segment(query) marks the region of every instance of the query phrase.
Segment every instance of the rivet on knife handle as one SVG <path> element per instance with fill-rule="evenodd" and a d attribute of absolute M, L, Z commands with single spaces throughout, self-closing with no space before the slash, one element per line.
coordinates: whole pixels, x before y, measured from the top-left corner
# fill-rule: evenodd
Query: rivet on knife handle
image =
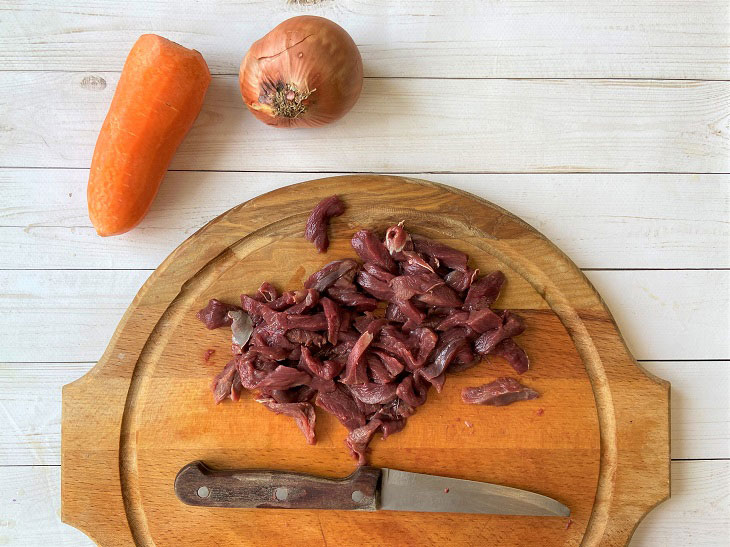
<path fill-rule="evenodd" d="M 177 497 L 183 502 L 189 505 L 214 507 L 305 509 L 338 509 L 375 511 L 377 505 L 376 499 L 381 470 L 377 468 L 361 467 L 345 479 L 330 479 L 304 474 L 267 470 L 214 470 L 197 460 L 183 467 L 176 477 L 174 486 Z"/>

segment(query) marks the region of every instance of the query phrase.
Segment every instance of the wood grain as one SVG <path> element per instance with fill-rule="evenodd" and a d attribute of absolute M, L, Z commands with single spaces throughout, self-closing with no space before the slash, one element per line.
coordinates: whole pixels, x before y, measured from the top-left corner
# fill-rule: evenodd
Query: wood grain
<path fill-rule="evenodd" d="M 250 44 L 283 20 L 294 15 L 311 14 L 325 16 L 343 25 L 353 36 L 363 57 L 366 76 L 393 77 L 505 78 L 520 77 L 574 78 L 579 77 L 673 78 L 729 79 L 728 5 L 720 0 L 669 0 L 631 1 L 613 0 L 587 5 L 579 0 L 559 1 L 462 2 L 457 10 L 448 0 L 369 1 L 343 0 L 319 2 L 264 2 L 249 0 L 233 4 L 220 0 L 181 6 L 169 0 L 151 4 L 142 0 L 128 0 L 119 5 L 96 0 L 84 2 L 82 8 L 44 0 L 32 3 L 17 0 L 4 2 L 12 16 L 0 19 L 0 66 L 15 70 L 119 70 L 134 40 L 143 32 L 156 32 L 202 52 L 213 73 L 237 74 L 239 63 Z"/>
<path fill-rule="evenodd" d="M 236 75 L 213 77 L 202 112 L 173 159 L 172 169 L 194 170 L 376 172 L 671 172 L 730 173 L 730 82 L 622 80 L 486 80 L 366 79 L 359 101 L 344 119 L 324 128 L 278 131 L 259 122 L 243 107 Z M 88 167 L 96 138 L 118 80 L 117 73 L 92 73 L 0 72 L 0 93 L 8 97 L 0 105 L 4 139 L 0 140 L 0 167 Z M 84 87 L 81 82 L 91 74 L 106 80 L 104 89 Z"/>
<path fill-rule="evenodd" d="M 730 268 L 730 175 L 696 175 L 652 174 L 628 175 L 587 174 L 556 175 L 454 174 L 430 174 L 421 176 L 465 190 L 514 212 L 549 238 L 581 268 Z M 243 202 L 267 191 L 317 175 L 287 173 L 169 172 L 152 209 L 137 229 L 121 237 L 98 238 L 89 221 L 86 200 L 87 170 L 44 169 L 0 169 L 0 250 L 5 268 L 156 268 L 172 249 L 211 219 L 226 211 L 232 204 Z"/>
<path fill-rule="evenodd" d="M 327 543 L 326 535 L 360 543 L 377 533 L 380 543 L 427 541 L 488 541 L 503 545 L 536 541 L 575 544 L 585 535 L 585 544 L 625 545 L 641 515 L 668 495 L 668 385 L 647 378 L 628 353 L 602 303 L 580 272 L 550 243 L 504 211 L 443 187 L 396 178 L 362 176 L 315 181 L 263 195 L 221 216 L 176 250 L 147 282 L 126 313 L 99 365 L 88 375 L 64 388 L 62 439 L 63 518 L 90 533 L 101 543 L 125 541 L 194 544 L 200 542 L 227 541 L 235 536 L 292 544 Z M 414 417 L 401 435 L 373 447 L 372 464 L 438 474 L 496 482 L 523 488 L 529 486 L 570 506 L 574 523 L 568 530 L 556 520 L 528 518 L 518 520 L 490 515 L 469 516 L 477 527 L 465 527 L 464 515 L 403 514 L 396 520 L 382 513 L 316 513 L 303 511 L 296 515 L 296 533 L 282 523 L 292 515 L 275 512 L 192 510 L 171 498 L 170 479 L 185 462 L 199 457 L 218 467 L 270 467 L 273 460 L 284 469 L 322 474 L 325 469 L 340 475 L 352 464 L 334 439 L 341 439 L 333 420 L 322 419 L 319 444 L 306 452 L 290 448 L 299 434 L 245 397 L 243 413 L 231 405 L 213 406 L 206 387 L 211 375 L 188 358 L 209 344 L 226 344 L 194 336 L 199 327 L 191 313 L 213 294 L 224 299 L 254 288 L 261 273 L 280 286 L 296 285 L 318 266 L 301 234 L 301 224 L 312 205 L 301 201 L 303 191 L 315 202 L 336 188 L 350 206 L 347 215 L 334 221 L 331 256 L 347 254 L 349 235 L 357 225 L 384 225 L 397 215 L 418 232 L 444 239 L 468 252 L 484 269 L 501 268 L 509 279 L 502 305 L 520 310 L 529 323 L 522 341 L 534 360 L 533 385 L 544 394 L 541 399 L 505 408 L 499 415 L 480 412 L 467 432 L 454 426 L 480 409 L 458 403 L 458 388 L 465 382 L 480 383 L 500 372 L 475 368 L 453 378 L 449 387 Z M 534 420 L 538 401 L 547 419 Z M 102 390 L 107 404 L 102 408 L 96 403 Z M 264 429 L 266 436 L 249 435 L 254 428 Z M 94 446 L 87 441 L 90 430 L 96 431 Z M 93 502 L 104 495 L 104 508 Z M 127 522 L 117 519 L 123 509 Z M 476 456 L 489 452 L 488 461 Z M 77 463 L 84 457 L 83 473 Z"/>
<path fill-rule="evenodd" d="M 60 465 L 61 409 L 61 387 L 88 372 L 95 363 L 0 363 L 0 412 L 8 426 L 0 430 L 0 465 Z M 727 395 L 730 390 L 730 361 L 689 361 L 685 362 L 642 362 L 642 366 L 651 373 L 670 381 L 672 386 L 671 409 L 671 454 L 674 459 L 730 458 L 730 414 Z M 211 369 L 221 368 L 227 359 L 225 353 L 217 352 L 212 358 Z M 196 361 L 204 368 L 202 356 Z"/>
<path fill-rule="evenodd" d="M 62 356 L 64 361 L 92 361 L 98 359 L 128 304 L 149 276 L 151 271 L 89 270 L 56 270 L 50 271 L 0 270 L 0 285 L 4 298 L 0 300 L 0 353 L 4 362 L 55 362 Z M 633 355 L 639 360 L 684 360 L 727 359 L 730 354 L 730 341 L 726 335 L 730 305 L 730 272 L 721 270 L 692 270 L 686 271 L 660 270 L 656 271 L 590 271 L 585 274 L 599 289 L 610 310 L 615 313 L 615 317 Z M 53 328 L 49 328 L 48 317 L 55 318 Z M 36 341 L 40 339 L 45 341 L 41 346 Z"/>

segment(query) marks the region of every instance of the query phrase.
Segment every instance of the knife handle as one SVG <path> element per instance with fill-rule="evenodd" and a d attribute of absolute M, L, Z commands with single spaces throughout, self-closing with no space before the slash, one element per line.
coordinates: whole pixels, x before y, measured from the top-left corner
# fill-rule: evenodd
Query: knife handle
<path fill-rule="evenodd" d="M 305 474 L 271 470 L 213 470 L 199 460 L 182 467 L 175 480 L 174 487 L 177 496 L 184 504 L 209 507 L 301 509 L 373 510 L 377 508 L 377 493 L 381 472 L 379 468 L 361 466 L 344 479 L 331 479 Z"/>

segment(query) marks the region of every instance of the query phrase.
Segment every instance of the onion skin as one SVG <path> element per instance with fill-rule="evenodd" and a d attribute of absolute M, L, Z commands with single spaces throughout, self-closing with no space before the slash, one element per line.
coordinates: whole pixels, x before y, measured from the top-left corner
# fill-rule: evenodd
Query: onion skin
<path fill-rule="evenodd" d="M 314 16 L 299 16 L 284 21 L 251 46 L 240 67 L 239 82 L 244 103 L 257 118 L 267 124 L 278 127 L 315 127 L 330 123 L 344 116 L 356 102 L 362 89 L 363 75 L 362 59 L 356 45 L 348 33 L 340 26 L 325 18 Z"/>

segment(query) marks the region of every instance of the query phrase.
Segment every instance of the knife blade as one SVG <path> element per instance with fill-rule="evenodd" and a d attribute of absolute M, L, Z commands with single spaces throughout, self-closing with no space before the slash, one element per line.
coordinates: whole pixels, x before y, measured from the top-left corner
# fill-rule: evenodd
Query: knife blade
<path fill-rule="evenodd" d="M 361 510 L 381 510 L 568 517 L 571 509 L 556 500 L 537 493 L 490 483 L 364 466 L 343 479 L 333 479 L 305 474 L 268 470 L 214 470 L 202 462 L 196 461 L 186 465 L 179 471 L 174 484 L 175 493 L 182 502 L 189 505 L 209 507 L 304 509 Z"/>

